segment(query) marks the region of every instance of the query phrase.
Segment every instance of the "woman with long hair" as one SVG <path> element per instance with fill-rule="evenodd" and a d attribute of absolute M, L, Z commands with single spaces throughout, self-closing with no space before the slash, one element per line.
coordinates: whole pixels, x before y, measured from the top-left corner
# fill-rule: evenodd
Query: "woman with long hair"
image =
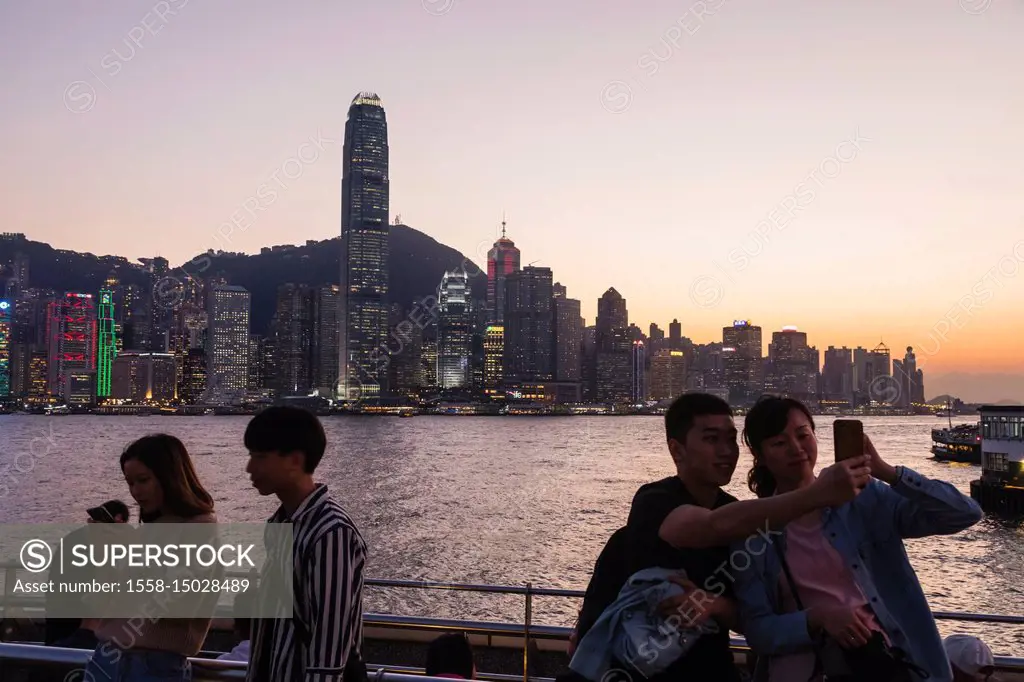
<path fill-rule="evenodd" d="M 188 658 L 199 653 L 213 618 L 157 618 L 103 619 L 96 633 L 99 643 L 86 670 L 85 678 L 107 682 L 140 682 L 144 680 L 191 681 L 192 673 Z M 140 517 L 144 524 L 173 523 L 216 523 L 213 499 L 201 484 L 185 446 L 175 437 L 163 433 L 144 437 L 130 444 L 120 457 L 120 466 L 131 495 L 138 504 Z"/>
<path fill-rule="evenodd" d="M 875 682 L 953 679 L 935 622 L 904 546 L 903 539 L 952 534 L 972 526 L 983 517 L 979 505 L 948 483 L 929 479 L 908 468 L 885 462 L 865 435 L 863 463 L 870 467 L 872 478 L 851 502 L 817 511 L 735 546 L 746 558 L 734 562 L 741 629 L 759 661 L 754 679 L 790 682 L 827 679 L 868 680 Z M 757 403 L 746 415 L 742 439 L 755 459 L 747 480 L 750 490 L 762 498 L 803 488 L 814 482 L 818 451 L 814 420 L 808 409 L 797 400 L 768 396 Z"/>

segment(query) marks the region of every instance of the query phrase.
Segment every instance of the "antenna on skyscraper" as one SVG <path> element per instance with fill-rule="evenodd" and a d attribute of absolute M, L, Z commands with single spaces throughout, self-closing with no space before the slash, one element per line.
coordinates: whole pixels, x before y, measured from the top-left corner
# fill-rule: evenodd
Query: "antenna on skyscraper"
<path fill-rule="evenodd" d="M 401 225 L 401 214 L 396 214 L 393 225 Z"/>
<path fill-rule="evenodd" d="M 502 230 L 502 239 L 506 238 L 506 217 L 505 212 L 503 209 Z"/>

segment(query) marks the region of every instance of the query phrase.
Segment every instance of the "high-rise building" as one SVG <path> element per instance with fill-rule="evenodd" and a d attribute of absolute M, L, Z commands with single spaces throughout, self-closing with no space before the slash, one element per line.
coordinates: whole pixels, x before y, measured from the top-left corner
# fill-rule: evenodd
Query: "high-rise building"
<path fill-rule="evenodd" d="M 156 402 L 169 403 L 177 398 L 177 365 L 176 357 L 169 353 L 137 352 L 124 352 L 114 360 L 111 375 L 110 397 L 119 400 L 129 400 L 135 402 Z"/>
<path fill-rule="evenodd" d="M 596 334 L 596 325 L 585 326 L 583 333 L 583 340 L 581 346 L 582 384 L 582 395 L 584 402 L 597 402 L 597 357 Z"/>
<path fill-rule="evenodd" d="M 207 366 L 204 348 L 190 348 L 184 356 L 184 367 L 180 373 L 181 377 L 179 397 L 184 404 L 197 404 L 201 402 L 207 390 L 207 383 L 206 376 Z"/>
<path fill-rule="evenodd" d="M 485 328 L 484 341 L 484 374 L 483 381 L 485 394 L 491 398 L 499 398 L 503 379 L 504 331 L 503 325 L 497 324 L 490 324 Z"/>
<path fill-rule="evenodd" d="M 97 361 L 97 322 L 95 302 L 91 294 L 68 292 L 64 297 L 52 302 L 48 322 L 49 358 L 49 391 L 51 395 L 61 396 L 68 402 L 82 402 L 95 394 L 95 376 Z M 86 377 L 92 375 L 91 388 Z"/>
<path fill-rule="evenodd" d="M 669 332 L 668 347 L 673 350 L 682 350 L 681 333 L 681 324 L 677 319 L 673 319 L 669 326 Z"/>
<path fill-rule="evenodd" d="M 410 313 L 399 305 L 394 305 L 390 335 L 392 344 L 389 365 L 389 384 L 394 394 L 411 398 L 416 398 L 420 389 L 424 386 L 424 375 L 422 367 L 422 358 L 424 330 L 420 324 L 412 322 Z"/>
<path fill-rule="evenodd" d="M 339 285 L 325 285 L 318 288 L 315 293 L 314 308 L 313 351 L 313 387 L 322 395 L 333 393 L 338 381 L 339 341 L 342 330 L 340 323 L 341 290 Z"/>
<path fill-rule="evenodd" d="M 884 376 L 892 376 L 890 353 L 889 348 L 884 345 L 881 341 L 871 352 L 872 358 L 872 369 L 873 377 Z"/>
<path fill-rule="evenodd" d="M 732 326 L 723 327 L 723 357 L 726 386 L 730 393 L 730 402 L 736 406 L 749 406 L 758 399 L 764 391 L 764 371 L 762 337 L 761 327 L 751 324 L 746 320 L 735 320 Z"/>
<path fill-rule="evenodd" d="M 645 402 L 648 398 L 647 375 L 646 363 L 647 364 L 645 341 L 638 339 L 632 341 L 631 358 L 631 403 L 638 404 Z"/>
<path fill-rule="evenodd" d="M 650 399 L 657 401 L 672 400 L 685 392 L 687 387 L 687 362 L 683 351 L 664 348 L 655 352 L 651 360 L 650 383 Z"/>
<path fill-rule="evenodd" d="M 439 387 L 445 389 L 468 388 L 471 380 L 471 367 L 472 339 L 474 328 L 474 321 L 471 296 L 468 277 L 464 270 L 446 271 L 437 291 L 439 310 L 437 333 L 437 378 Z"/>
<path fill-rule="evenodd" d="M 649 345 L 648 350 L 652 357 L 660 350 L 666 346 L 665 332 L 657 324 L 652 322 L 649 328 Z"/>
<path fill-rule="evenodd" d="M 306 395 L 310 393 L 312 380 L 314 321 L 314 290 L 305 285 L 288 283 L 280 286 L 278 292 L 274 329 L 276 336 L 276 364 L 277 373 L 274 388 L 279 396 Z"/>
<path fill-rule="evenodd" d="M 117 347 L 113 293 L 110 289 L 104 288 L 99 291 L 99 314 L 98 323 L 99 327 L 97 373 L 97 398 L 105 398 L 111 395 L 111 373 L 114 360 L 117 356 Z"/>
<path fill-rule="evenodd" d="M 838 348 L 830 345 L 825 351 L 822 373 L 822 400 L 835 403 L 852 404 L 853 398 L 853 371 L 852 350 L 846 347 Z"/>
<path fill-rule="evenodd" d="M 817 391 L 810 388 L 816 385 L 817 368 L 813 363 L 813 358 L 807 340 L 807 334 L 792 326 L 788 326 L 779 331 L 773 332 L 769 350 L 768 372 L 765 378 L 765 390 L 771 393 L 797 399 L 806 404 L 817 401 Z"/>
<path fill-rule="evenodd" d="M 520 270 L 520 251 L 506 235 L 506 222 L 502 220 L 502 236 L 494 243 L 487 256 L 487 271 L 488 275 L 487 292 L 487 303 L 489 315 L 489 322 L 501 325 L 504 321 L 505 281 L 507 276 Z"/>
<path fill-rule="evenodd" d="M 49 395 L 49 354 L 47 350 L 37 347 L 31 347 L 35 349 L 30 353 L 27 368 L 27 377 L 25 394 L 28 401 L 34 403 L 44 403 Z"/>
<path fill-rule="evenodd" d="M 379 355 L 385 346 L 388 329 L 389 225 L 389 154 L 386 115 L 380 99 L 376 94 L 364 92 L 353 98 L 346 120 L 343 155 L 342 204 L 341 306 L 338 397 L 345 400 L 376 397 L 386 392 L 387 362 Z"/>
<path fill-rule="evenodd" d="M 552 315 L 553 283 L 551 268 L 529 266 L 519 271 L 507 275 L 505 285 L 503 378 L 506 383 L 521 382 L 551 381 L 553 369 L 553 319 Z"/>
<path fill-rule="evenodd" d="M 912 347 L 908 346 L 903 361 L 893 360 L 893 378 L 898 388 L 897 406 L 907 408 L 923 405 L 925 401 L 923 380 L 923 371 L 917 368 L 916 357 Z"/>
<path fill-rule="evenodd" d="M 4 399 L 11 395 L 11 358 L 12 306 L 10 300 L 0 299 L 0 399 Z"/>
<path fill-rule="evenodd" d="M 561 382 L 582 382 L 582 360 L 581 356 L 583 341 L 584 320 L 581 315 L 581 301 L 567 297 L 566 287 L 557 283 L 553 287 L 554 343 L 554 380 Z"/>
<path fill-rule="evenodd" d="M 250 334 L 250 339 L 248 347 L 248 370 L 247 391 L 255 393 L 262 391 L 267 386 L 265 382 L 264 371 L 264 339 L 261 335 L 255 334 Z"/>
<path fill-rule="evenodd" d="M 208 400 L 213 403 L 226 404 L 239 403 L 244 396 L 248 383 L 248 364 L 249 356 L 251 296 L 249 291 L 240 286 L 216 285 L 210 288 L 208 305 L 209 325 L 207 340 L 207 382 Z"/>
<path fill-rule="evenodd" d="M 596 373 L 596 399 L 601 402 L 614 403 L 625 403 L 633 400 L 632 342 L 629 333 L 628 311 L 625 299 L 613 288 L 609 288 L 598 301 L 598 308 L 595 331 Z"/>
<path fill-rule="evenodd" d="M 725 358 L 727 354 L 722 343 L 711 343 L 694 346 L 691 357 L 693 361 L 689 363 L 687 385 L 687 389 L 709 392 L 714 391 L 716 395 L 724 395 L 727 400 L 729 395 L 725 374 Z"/>

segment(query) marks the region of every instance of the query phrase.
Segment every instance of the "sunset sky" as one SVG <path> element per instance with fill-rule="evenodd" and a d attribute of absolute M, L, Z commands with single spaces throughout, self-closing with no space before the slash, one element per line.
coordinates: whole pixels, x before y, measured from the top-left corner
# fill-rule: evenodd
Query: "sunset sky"
<path fill-rule="evenodd" d="M 5 85 L 1 110 L 3 230 L 19 232 L 58 247 L 136 257 L 162 255 L 175 265 L 208 248 L 253 252 L 267 245 L 333 237 L 339 233 L 341 143 L 346 110 L 357 91 L 372 90 L 382 97 L 390 125 L 391 215 L 478 260 L 498 233 L 503 210 L 524 262 L 550 266 L 592 324 L 598 297 L 611 285 L 626 297 L 631 319 L 643 327 L 677 318 L 694 341 L 721 340 L 721 326 L 746 318 L 770 331 L 797 324 L 817 347 L 888 344 L 897 358 L 908 344 L 920 349 L 928 397 L 950 390 L 979 399 L 1024 398 L 1024 209 L 1024 88 L 1024 3 L 1019 0 L 816 0 L 668 2 L 407 0 L 387 3 L 166 0 L 124 3 L 32 0 L 0 9 L 0 49 Z M 221 239 L 217 229 L 275 176 L 281 191 L 247 226 Z"/>

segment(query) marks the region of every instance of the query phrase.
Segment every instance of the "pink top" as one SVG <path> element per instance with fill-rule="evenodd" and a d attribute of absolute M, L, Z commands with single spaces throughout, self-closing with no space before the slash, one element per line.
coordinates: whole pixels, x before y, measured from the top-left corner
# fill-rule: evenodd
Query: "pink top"
<path fill-rule="evenodd" d="M 786 528 L 786 548 L 785 555 L 805 608 L 847 606 L 861 610 L 870 620 L 872 629 L 884 633 L 868 604 L 850 569 L 846 565 L 841 556 L 826 538 L 822 529 L 821 512 L 814 512 L 788 524 Z M 770 661 L 770 680 L 786 682 L 809 680 L 814 669 L 815 659 L 812 651 L 774 657 Z M 795 612 L 797 608 L 784 572 L 780 571 L 779 592 L 785 612 Z"/>

